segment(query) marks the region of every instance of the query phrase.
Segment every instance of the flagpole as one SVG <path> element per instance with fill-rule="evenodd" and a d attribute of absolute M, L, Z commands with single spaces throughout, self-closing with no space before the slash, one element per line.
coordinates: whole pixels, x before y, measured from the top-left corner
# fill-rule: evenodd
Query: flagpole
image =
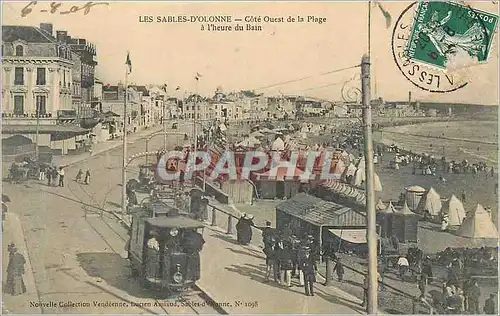
<path fill-rule="evenodd" d="M 127 200 L 126 191 L 126 176 L 127 154 L 127 119 L 128 85 L 128 65 L 126 65 L 125 80 L 124 104 L 123 116 L 123 151 L 122 156 L 123 154 L 122 175 L 122 210 L 123 214 L 127 214 L 127 209 L 126 205 Z"/>
<path fill-rule="evenodd" d="M 371 9 L 372 1 L 368 1 L 368 40 L 368 57 L 371 57 Z"/>
<path fill-rule="evenodd" d="M 193 169 L 194 169 L 196 165 L 197 145 L 196 125 L 197 114 L 198 96 L 198 89 L 199 77 L 197 72 L 196 77 L 196 84 L 195 101 L 194 114 L 193 123 L 193 127 L 194 147 L 194 152 Z"/>

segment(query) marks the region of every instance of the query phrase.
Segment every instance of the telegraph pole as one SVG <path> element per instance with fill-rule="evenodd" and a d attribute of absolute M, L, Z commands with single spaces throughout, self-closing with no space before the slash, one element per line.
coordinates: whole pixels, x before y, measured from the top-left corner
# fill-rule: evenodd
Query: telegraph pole
<path fill-rule="evenodd" d="M 126 176 L 127 154 L 127 110 L 128 88 L 128 67 L 125 74 L 125 89 L 124 94 L 123 127 L 123 149 L 122 180 L 122 210 L 123 214 L 127 214 L 127 209 L 126 180 Z"/>
<path fill-rule="evenodd" d="M 368 307 L 367 312 L 371 315 L 377 314 L 377 297 L 378 293 L 377 262 L 377 242 L 376 225 L 375 204 L 374 181 L 373 147 L 372 140 L 371 96 L 370 85 L 370 58 L 367 54 L 362 57 L 361 68 L 362 92 L 363 126 L 364 124 L 364 146 L 366 181 L 366 203 L 367 225 L 367 238 L 369 255 L 368 260 Z"/>

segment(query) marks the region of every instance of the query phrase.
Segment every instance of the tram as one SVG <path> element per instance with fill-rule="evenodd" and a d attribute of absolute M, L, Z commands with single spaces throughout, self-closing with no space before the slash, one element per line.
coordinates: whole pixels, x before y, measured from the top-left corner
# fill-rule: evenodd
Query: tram
<path fill-rule="evenodd" d="M 181 213 L 175 208 L 160 201 L 155 201 L 134 208 L 128 245 L 128 257 L 132 276 L 140 278 L 141 286 L 163 292 L 179 292 L 190 289 L 200 277 L 200 253 L 204 245 L 203 232 L 203 224 Z"/>

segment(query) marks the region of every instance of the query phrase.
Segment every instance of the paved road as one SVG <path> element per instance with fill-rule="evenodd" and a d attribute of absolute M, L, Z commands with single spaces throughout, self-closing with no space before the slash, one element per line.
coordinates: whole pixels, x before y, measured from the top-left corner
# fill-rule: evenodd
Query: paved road
<path fill-rule="evenodd" d="M 163 314 L 167 313 L 194 314 L 193 310 L 185 304 L 159 297 L 140 289 L 136 280 L 129 277 L 129 267 L 125 255 L 124 245 L 127 238 L 126 231 L 107 210 L 118 209 L 121 198 L 121 187 L 117 185 L 121 180 L 121 149 L 117 148 L 66 168 L 66 187 L 49 187 L 44 183 L 36 181 L 15 185 L 4 183 L 4 191 L 12 200 L 9 211 L 18 214 L 25 235 L 28 256 L 31 263 L 36 287 L 33 294 L 25 299 L 41 304 L 41 313 L 76 313 Z M 354 313 L 359 312 L 359 303 L 334 290 L 318 289 L 318 296 L 311 298 L 304 296 L 302 288 L 283 289 L 270 284 L 262 283 L 263 260 L 261 254 L 252 256 L 252 252 L 228 241 L 224 241 L 208 230 L 206 248 L 202 254 L 202 285 L 217 302 L 222 303 L 229 301 L 256 302 L 258 306 L 228 310 L 237 313 Z M 18 313 L 34 312 L 25 301 L 21 306 L 19 302 L 5 294 L 4 303 L 6 310 Z M 81 185 L 71 180 L 80 168 L 92 170 L 91 185 Z M 144 151 L 144 141 L 129 145 L 130 155 Z M 203 299 L 195 293 L 185 298 L 196 303 L 203 303 Z M 197 307 L 196 312 L 203 314 L 214 313 L 213 308 Z M 163 141 L 163 136 L 151 141 L 150 148 L 157 148 Z M 217 258 L 227 258 L 223 263 Z M 77 303 L 84 306 L 70 306 Z"/>
<path fill-rule="evenodd" d="M 18 214 L 26 238 L 28 255 L 32 265 L 38 301 L 45 304 L 41 309 L 43 313 L 147 313 L 164 314 L 165 310 L 171 313 L 193 314 L 192 308 L 181 306 L 165 307 L 153 306 L 165 301 L 160 298 L 156 299 L 149 293 L 139 290 L 136 280 L 129 278 L 128 262 L 125 258 L 124 246 L 127 232 L 116 221 L 112 215 L 105 213 L 99 218 L 100 208 L 110 209 L 118 207 L 121 200 L 121 187 L 117 185 L 121 180 L 121 149 L 118 148 L 66 168 L 66 187 L 49 187 L 44 183 L 33 181 L 16 185 L 4 183 L 3 193 L 8 195 L 12 201 L 9 206 L 9 211 Z M 34 311 L 25 303 L 19 307 L 19 296 L 15 299 L 5 293 L 4 298 L 4 309 L 18 313 Z M 83 186 L 72 180 L 80 168 L 92 170 L 91 185 Z M 132 154 L 144 151 L 144 141 L 129 145 L 129 153 Z M 95 304 L 107 302 L 126 305 L 118 307 L 100 307 Z M 152 141 L 151 148 L 156 148 L 164 141 L 161 136 Z M 68 302 L 90 304 L 86 307 L 68 307 Z M 189 299 L 197 301 L 202 299 L 195 295 Z M 135 302 L 144 306 L 132 306 L 131 302 Z M 26 296 L 26 300 L 32 300 L 32 296 Z"/>

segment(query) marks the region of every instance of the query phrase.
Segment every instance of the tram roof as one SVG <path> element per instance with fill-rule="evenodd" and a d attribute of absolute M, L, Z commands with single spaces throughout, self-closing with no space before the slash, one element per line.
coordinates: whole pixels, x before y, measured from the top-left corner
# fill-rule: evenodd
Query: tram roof
<path fill-rule="evenodd" d="M 160 217 L 149 218 L 146 222 L 150 225 L 154 227 L 160 228 L 179 228 L 183 229 L 192 228 L 200 228 L 205 226 L 202 223 L 196 220 L 187 217 L 181 216 L 162 216 Z"/>

